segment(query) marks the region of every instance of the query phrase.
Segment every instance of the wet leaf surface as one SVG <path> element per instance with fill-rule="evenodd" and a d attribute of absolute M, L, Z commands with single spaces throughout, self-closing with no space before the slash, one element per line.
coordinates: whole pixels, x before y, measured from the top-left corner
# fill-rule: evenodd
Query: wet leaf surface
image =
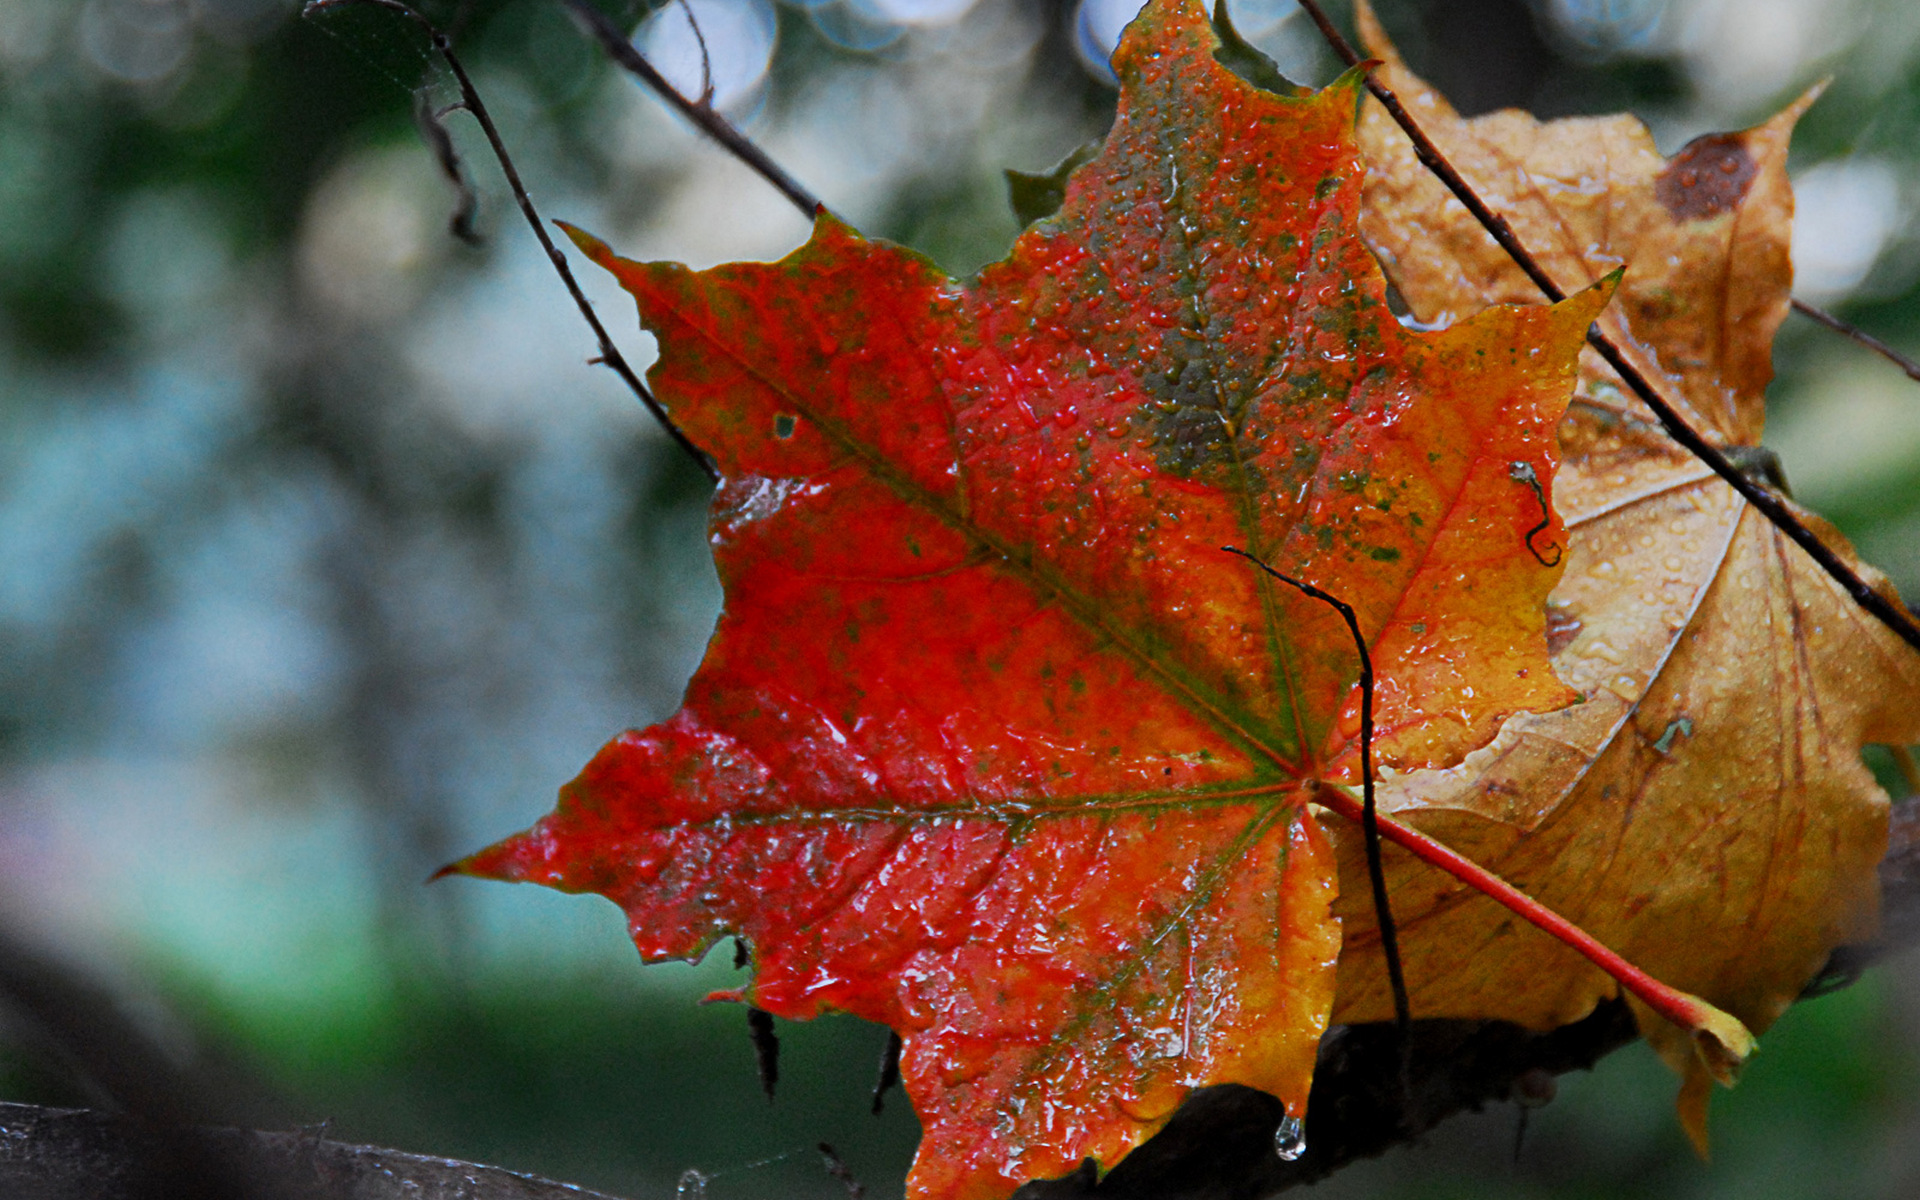
<path fill-rule="evenodd" d="M 1553 709 L 1574 698 L 1547 666 L 1544 598 L 1559 575 L 1528 544 L 1564 536 L 1543 508 L 1579 338 L 1606 289 L 1548 308 L 1494 308 L 1436 334 L 1402 328 L 1356 227 L 1355 77 L 1308 96 L 1261 93 L 1215 61 L 1213 32 L 1195 3 L 1152 7 L 1115 56 L 1123 90 L 1115 131 L 1065 186 L 1063 205 L 970 284 L 822 214 L 809 244 L 780 262 L 692 270 L 623 260 L 586 234 L 575 239 L 629 288 L 662 347 L 652 386 L 723 473 L 710 528 L 727 605 L 677 716 L 609 743 L 538 826 L 458 865 L 463 872 L 605 894 L 625 907 L 645 958 L 693 958 L 735 932 L 752 945 L 753 982 L 735 998 L 790 1019 L 838 1009 L 890 1025 L 904 1036 L 902 1076 L 927 1133 L 909 1185 L 914 1196 L 990 1197 L 1093 1158 L 1110 1165 L 1162 1125 L 1192 1088 L 1230 1081 L 1264 1089 L 1299 1113 L 1330 1004 L 1337 942 L 1330 849 L 1306 800 L 1316 780 L 1351 781 L 1358 724 L 1355 651 L 1340 618 L 1219 549 L 1239 546 L 1353 604 L 1379 670 L 1380 757 L 1408 768 L 1457 761 L 1516 711 Z"/>

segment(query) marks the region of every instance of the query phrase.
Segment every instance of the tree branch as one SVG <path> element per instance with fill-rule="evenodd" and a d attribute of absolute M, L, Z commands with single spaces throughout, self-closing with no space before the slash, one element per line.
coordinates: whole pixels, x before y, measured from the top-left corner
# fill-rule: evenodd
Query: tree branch
<path fill-rule="evenodd" d="M 481 128 L 515 198 L 516 204 L 581 314 L 598 341 L 599 354 L 593 361 L 611 368 L 675 442 L 716 483 L 720 478 L 712 460 L 686 436 L 625 360 L 580 287 L 566 259 L 552 239 L 539 216 L 493 120 L 448 36 L 416 10 L 398 0 L 309 0 L 302 11 L 303 17 L 312 17 L 329 10 L 357 3 L 382 8 L 411 20 L 426 32 L 432 45 L 456 79 L 462 98 L 459 106 L 469 112 Z"/>
<path fill-rule="evenodd" d="M 559 0 L 615 63 L 632 74 L 707 135 L 774 186 L 811 222 L 821 206 L 821 201 L 799 183 L 710 104 L 705 96 L 697 102 L 684 96 L 635 48 L 616 24 L 584 0 Z"/>
<path fill-rule="evenodd" d="M 1913 380 L 1920 382 L 1920 364 L 1900 353 L 1888 344 L 1821 308 L 1796 298 L 1791 301 L 1793 310 L 1834 332 L 1838 333 L 1877 353 L 1898 367 Z"/>

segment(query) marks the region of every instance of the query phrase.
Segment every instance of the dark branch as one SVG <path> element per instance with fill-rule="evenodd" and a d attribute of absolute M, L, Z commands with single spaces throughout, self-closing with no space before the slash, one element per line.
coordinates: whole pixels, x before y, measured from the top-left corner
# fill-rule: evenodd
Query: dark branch
<path fill-rule="evenodd" d="M 1902 354 L 1886 343 L 1827 311 L 1796 298 L 1792 302 L 1793 310 L 1881 355 L 1897 366 L 1912 379 L 1920 382 L 1920 364 Z"/>
<path fill-rule="evenodd" d="M 1916 650 L 1920 650 L 1920 627 L 1903 605 L 1875 591 L 1801 522 L 1780 496 L 1743 474 L 1725 455 L 1694 430 L 1597 326 L 1590 327 L 1586 340 L 1629 388 L 1655 415 L 1670 436 L 1711 469 L 1809 555 L 1863 609 L 1873 615 Z M 1504 218 L 1490 210 L 1429 139 L 1390 89 L 1369 75 L 1365 85 L 1410 138 L 1420 161 L 1450 190 L 1547 298 L 1557 303 L 1567 296 L 1522 244 Z M 1315 0 L 1298 0 L 1338 56 L 1352 67 L 1363 61 Z"/>
<path fill-rule="evenodd" d="M 814 218 L 822 203 L 704 99 L 697 101 L 686 98 L 642 55 L 612 21 L 584 0 L 560 0 L 586 31 L 596 38 L 610 59 L 637 78 L 702 131 L 784 194 L 809 222 Z"/>
<path fill-rule="evenodd" d="M 360 3 L 386 9 L 411 20 L 426 32 L 433 47 L 454 75 L 462 95 L 461 107 L 467 110 L 480 126 L 527 223 L 598 341 L 599 353 L 595 360 L 613 370 L 674 440 L 717 483 L 720 476 L 711 460 L 682 432 L 621 354 L 581 289 L 565 257 L 552 240 L 536 210 L 494 122 L 449 38 L 418 12 L 398 0 L 309 0 L 302 13 L 309 17 L 336 8 Z"/>

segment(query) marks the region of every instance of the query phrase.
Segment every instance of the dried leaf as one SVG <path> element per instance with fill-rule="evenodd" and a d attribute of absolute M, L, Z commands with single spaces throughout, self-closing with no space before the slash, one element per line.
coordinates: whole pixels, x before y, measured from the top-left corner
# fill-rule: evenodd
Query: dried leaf
<path fill-rule="evenodd" d="M 1555 491 L 1567 524 L 1567 571 L 1549 603 L 1555 668 L 1586 700 L 1561 712 L 1514 718 L 1494 743 L 1454 769 L 1405 774 L 1382 792 L 1397 815 L 1503 875 L 1664 981 L 1701 996 L 1762 1031 L 1788 1006 L 1837 945 L 1867 937 L 1873 926 L 1888 801 L 1860 761 L 1861 744 L 1920 738 L 1920 660 L 1728 487 L 1661 432 L 1652 416 L 1588 350 L 1576 399 L 1559 434 L 1566 460 Z M 1755 130 L 1700 138 L 1668 161 L 1629 116 L 1541 122 L 1513 110 L 1465 121 L 1404 65 L 1364 8 L 1361 28 L 1382 80 L 1562 287 L 1626 265 L 1620 295 L 1599 322 L 1694 425 L 1735 456 L 1757 462 L 1772 338 L 1789 305 L 1791 196 L 1784 164 L 1788 134 L 1811 94 Z M 1416 1016 L 1500 1018 L 1543 1029 L 1577 1019 L 1618 988 L 1610 978 L 1452 881 L 1393 856 L 1392 894 Z M 1418 318 L 1440 325 L 1538 293 L 1456 200 L 1414 159 L 1406 135 L 1370 100 L 1360 122 L 1367 172 L 1362 229 Z M 1357 839 L 1340 836 L 1346 931 L 1335 1020 L 1379 1020 L 1391 1014 Z M 1704 1145 L 1704 1076 L 1679 1030 L 1637 1008 L 1645 1034 L 1689 1079 L 1682 1101 L 1688 1130 Z M 1822 539 L 1854 561 L 1837 531 L 1803 513 Z"/>

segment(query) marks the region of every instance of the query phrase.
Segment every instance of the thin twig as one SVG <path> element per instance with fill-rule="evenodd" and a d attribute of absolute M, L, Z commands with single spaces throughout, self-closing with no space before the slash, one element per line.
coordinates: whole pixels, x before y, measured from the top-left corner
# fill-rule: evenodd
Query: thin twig
<path fill-rule="evenodd" d="M 1374 673 L 1370 653 L 1351 605 L 1315 586 L 1281 573 L 1250 552 L 1225 545 L 1221 550 L 1242 557 L 1271 577 L 1335 609 L 1348 627 L 1360 662 L 1361 721 L 1360 734 L 1362 781 L 1362 826 L 1373 902 L 1394 1003 L 1396 1024 L 1405 1035 L 1411 1024 L 1410 1002 L 1399 953 L 1397 929 L 1391 913 L 1382 857 L 1380 819 L 1377 811 L 1373 757 L 1373 721 Z M 1409 1064 L 1403 1059 L 1403 1078 Z"/>
<path fill-rule="evenodd" d="M 444 122 L 449 110 L 436 108 L 424 86 L 416 92 L 414 113 L 417 126 L 445 177 L 455 188 L 457 196 L 456 206 L 448 222 L 448 230 L 454 237 L 471 246 L 479 246 L 484 243 L 477 230 L 478 196 Z"/>
<path fill-rule="evenodd" d="M 1914 648 L 1920 651 L 1920 627 L 1903 605 L 1876 592 L 1803 524 L 1780 496 L 1746 476 L 1720 451 L 1694 430 L 1596 325 L 1588 330 L 1587 340 L 1629 388 L 1656 415 L 1669 436 L 1703 462 L 1817 562 L 1857 603 Z M 1564 300 L 1566 293 L 1549 276 L 1514 233 L 1508 222 L 1484 203 L 1425 134 L 1391 90 L 1369 74 L 1365 86 L 1411 139 L 1417 157 L 1459 200 L 1530 279 L 1553 302 Z M 1332 23 L 1316 0 L 1298 0 L 1337 55 L 1351 67 L 1364 61 Z"/>
<path fill-rule="evenodd" d="M 538 214 L 486 106 L 447 37 L 424 16 L 399 0 L 309 0 L 301 14 L 307 17 L 356 3 L 383 8 L 410 19 L 426 32 L 433 47 L 449 67 L 460 87 L 463 107 L 473 116 L 485 135 L 527 223 L 598 341 L 600 354 L 593 360 L 613 370 L 675 441 L 716 483 L 720 476 L 713 462 L 687 437 L 629 365 L 609 335 L 579 285 L 565 257 L 552 240 Z"/>
<path fill-rule="evenodd" d="M 1793 309 L 1829 329 L 1851 339 L 1884 357 L 1897 366 L 1911 379 L 1920 382 L 1920 364 L 1902 354 L 1886 343 L 1825 310 L 1796 298 L 1791 301 Z"/>
<path fill-rule="evenodd" d="M 773 185 L 811 222 L 821 206 L 821 202 L 708 103 L 691 100 L 679 92 L 631 43 L 616 24 L 584 0 L 559 0 L 601 45 L 605 53 L 619 66 L 631 73 L 715 141 Z"/>
<path fill-rule="evenodd" d="M 689 0 L 678 0 L 678 5 L 683 13 L 696 40 L 701 55 L 702 81 L 701 94 L 698 103 L 700 107 L 711 109 L 714 93 L 711 59 L 704 33 L 691 7 Z"/>

